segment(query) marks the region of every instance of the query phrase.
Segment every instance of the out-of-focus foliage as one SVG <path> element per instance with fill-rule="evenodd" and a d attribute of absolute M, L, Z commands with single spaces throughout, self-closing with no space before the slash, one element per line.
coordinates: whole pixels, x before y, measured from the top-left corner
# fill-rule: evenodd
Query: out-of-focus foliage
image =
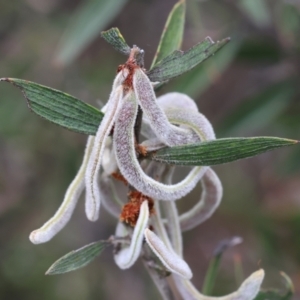
<path fill-rule="evenodd" d="M 53 214 L 76 170 L 81 161 L 85 137 L 59 128 L 29 113 L 20 93 L 3 83 L 0 95 L 0 205 L 1 221 L 0 238 L 1 246 L 0 297 L 4 299 L 123 299 L 125 290 L 127 299 L 156 299 L 158 295 L 150 280 L 139 264 L 129 271 L 122 272 L 114 265 L 111 252 L 105 252 L 89 266 L 79 271 L 55 277 L 43 276 L 50 264 L 71 249 L 107 237 L 114 229 L 114 223 L 104 211 L 96 224 L 84 221 L 83 209 L 79 207 L 67 228 L 48 244 L 33 246 L 28 240 L 28 233 Z M 202 65 L 162 88 L 158 93 L 174 90 L 183 91 L 197 99 L 199 108 L 217 127 L 218 138 L 232 136 L 273 135 L 299 139 L 300 129 L 300 64 L 300 6 L 298 1 L 272 0 L 253 1 L 213 0 L 207 1 L 187 0 L 187 16 L 182 50 L 186 50 L 209 35 L 215 40 L 230 35 L 232 42 Z M 292 148 L 278 151 L 248 160 L 216 167 L 224 186 L 225 197 L 219 210 L 211 219 L 185 236 L 185 255 L 189 264 L 194 266 L 194 283 L 200 289 L 212 252 L 220 240 L 235 235 L 243 236 L 244 243 L 224 253 L 217 281 L 225 283 L 214 287 L 212 294 L 219 295 L 228 293 L 236 288 L 245 275 L 261 266 L 266 270 L 265 289 L 279 285 L 278 269 L 290 275 L 295 287 L 295 299 L 300 298 L 300 158 L 300 150 Z M 117 66 L 124 61 L 124 57 L 111 49 L 100 37 L 100 31 L 115 26 L 120 28 L 130 46 L 135 43 L 146 51 L 146 69 L 150 67 L 167 16 L 176 1 L 147 0 L 122 2 L 100 21 L 107 25 L 93 25 L 91 16 L 84 20 L 79 30 L 88 30 L 82 38 L 84 42 L 76 58 L 66 67 L 57 64 L 57 51 L 63 32 L 83 14 L 89 1 L 0 0 L 0 77 L 23 78 L 64 91 L 94 105 L 106 103 Z M 198 195 L 196 191 L 179 203 L 185 210 Z M 236 278 L 229 278 L 236 261 L 240 262 Z M 69 50 L 76 46 L 64 39 Z"/>
<path fill-rule="evenodd" d="M 186 10 L 186 1 L 179 1 L 173 8 L 168 17 L 161 36 L 154 58 L 152 62 L 151 69 L 157 63 L 159 62 L 174 51 L 180 49 L 181 47 L 184 34 L 184 29 Z"/>
<path fill-rule="evenodd" d="M 58 64 L 68 65 L 73 62 L 82 51 L 86 47 L 93 41 L 111 20 L 115 18 L 122 9 L 127 0 L 112 0 L 108 1 L 104 0 L 89 0 L 82 2 L 77 11 L 72 17 L 69 24 L 66 29 L 65 32 L 61 38 L 61 41 L 57 51 L 56 59 Z"/>

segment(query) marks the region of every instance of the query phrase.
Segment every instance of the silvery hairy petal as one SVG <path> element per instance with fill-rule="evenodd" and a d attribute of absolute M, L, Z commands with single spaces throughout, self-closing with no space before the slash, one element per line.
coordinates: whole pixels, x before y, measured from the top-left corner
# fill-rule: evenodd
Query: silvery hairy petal
<path fill-rule="evenodd" d="M 46 242 L 53 238 L 67 223 L 70 219 L 80 196 L 84 188 L 84 174 L 85 174 L 88 162 L 94 142 L 94 137 L 90 136 L 89 135 L 88 139 L 82 164 L 76 176 L 69 186 L 67 190 L 63 201 L 61 205 L 53 217 L 48 221 L 40 228 L 32 232 L 29 237 L 32 243 L 37 244 Z"/>
<path fill-rule="evenodd" d="M 215 139 L 215 134 L 211 124 L 203 114 L 194 111 L 175 108 L 170 109 L 166 109 L 165 112 L 167 116 L 170 123 L 183 126 L 189 128 L 193 133 L 193 137 L 191 134 L 192 142 L 194 143 L 196 142 Z"/>
<path fill-rule="evenodd" d="M 114 255 L 115 263 L 122 269 L 126 269 L 131 267 L 135 263 L 139 256 L 141 252 L 144 236 L 144 231 L 148 224 L 149 218 L 149 214 L 148 201 L 144 201 L 141 206 L 139 216 L 136 224 L 134 228 L 133 234 L 131 240 L 130 245 L 122 248 Z M 120 233 L 120 227 L 116 233 Z"/>
<path fill-rule="evenodd" d="M 198 113 L 198 109 L 197 105 L 194 100 L 187 95 L 182 93 L 176 92 L 172 92 L 163 95 L 157 98 L 157 102 L 161 109 L 165 111 L 165 110 L 174 108 L 187 110 L 191 110 Z"/>
<path fill-rule="evenodd" d="M 222 185 L 219 179 L 212 169 L 208 168 L 205 174 L 201 180 L 203 190 L 201 199 L 191 210 L 180 217 L 181 228 L 184 230 L 192 229 L 209 218 L 219 205 L 222 197 Z M 170 122 L 178 125 L 185 126 L 191 129 L 200 137 L 209 137 L 210 140 L 215 138 L 213 130 L 211 125 L 207 119 L 202 114 L 182 109 L 173 108 L 164 110 Z"/>
<path fill-rule="evenodd" d="M 106 107 L 106 112 L 99 127 L 96 135 L 95 140 L 94 146 L 92 150 L 91 156 L 89 160 L 85 178 L 86 184 L 86 213 L 89 220 L 94 221 L 98 220 L 100 205 L 100 191 L 98 185 L 98 177 L 102 161 L 103 153 L 105 148 L 105 144 L 106 140 L 112 129 L 115 120 L 119 110 L 120 109 L 123 96 L 123 86 L 119 86 L 112 90 L 112 91 Z M 121 77 L 123 78 L 122 72 L 120 72 L 115 79 L 114 86 L 119 82 Z"/>
<path fill-rule="evenodd" d="M 223 191 L 222 185 L 218 177 L 214 171 L 209 167 L 201 180 L 202 190 L 202 194 L 200 199 L 195 206 L 188 211 L 179 216 L 181 230 L 184 231 L 192 229 L 204 222 L 213 214 L 220 204 L 222 199 Z"/>
<path fill-rule="evenodd" d="M 192 273 L 189 267 L 185 261 L 173 251 L 164 244 L 155 233 L 147 228 L 145 230 L 145 235 L 146 241 L 149 246 L 154 253 L 168 270 L 182 277 L 183 278 L 188 279 L 192 278 Z"/>
<path fill-rule="evenodd" d="M 168 120 L 165 114 L 158 104 L 157 105 L 155 94 L 151 83 L 146 74 L 140 69 L 136 69 L 133 78 L 133 85 L 136 96 L 141 107 L 146 117 L 157 137 L 164 143 L 169 146 L 185 144 L 191 143 L 190 135 L 188 131 L 183 128 L 179 128 L 171 124 Z"/>
<path fill-rule="evenodd" d="M 174 276 L 175 283 L 178 290 L 182 296 L 186 300 L 253 300 L 257 295 L 260 289 L 260 287 L 264 278 L 264 271 L 261 269 L 254 273 L 245 280 L 237 291 L 225 296 L 217 297 L 210 296 L 206 296 L 200 293 L 193 285 L 190 281 L 184 280 L 178 276 Z"/>
<path fill-rule="evenodd" d="M 181 182 L 171 185 L 167 185 L 159 182 L 149 177 L 142 169 L 136 156 L 134 131 L 134 127 L 138 109 L 138 103 L 133 92 L 130 92 L 125 96 L 123 104 L 115 124 L 114 133 L 113 137 L 116 157 L 120 171 L 129 183 L 142 193 L 153 198 L 164 200 L 176 200 L 181 198 L 191 191 L 206 171 L 206 167 L 195 167 L 190 172 Z"/>
<path fill-rule="evenodd" d="M 164 112 L 168 109 L 172 109 L 174 108 L 187 110 L 191 110 L 195 112 L 198 112 L 198 108 L 194 100 L 192 99 L 188 96 L 184 94 L 176 92 L 172 92 L 163 95 L 157 98 L 157 103 Z M 143 121 L 142 134 L 148 139 L 153 139 L 155 136 L 155 134 L 151 128 L 149 121 L 147 118 L 147 116 L 143 115 Z M 157 137 L 156 140 L 160 141 Z M 157 149 L 153 149 L 154 152 Z M 153 151 L 151 150 L 149 149 L 149 151 Z"/>

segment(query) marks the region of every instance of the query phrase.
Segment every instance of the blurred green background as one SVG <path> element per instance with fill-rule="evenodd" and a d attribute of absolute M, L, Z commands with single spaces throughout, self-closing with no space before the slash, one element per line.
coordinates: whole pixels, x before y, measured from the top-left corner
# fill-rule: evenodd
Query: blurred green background
<path fill-rule="evenodd" d="M 88 222 L 84 214 L 84 203 L 80 202 L 70 223 L 49 243 L 36 246 L 29 242 L 28 235 L 52 216 L 62 200 L 65 191 L 81 162 L 86 137 L 55 126 L 30 113 L 20 92 L 10 85 L 2 83 L 0 89 L 0 299 L 158 299 L 159 295 L 140 262 L 128 271 L 120 271 L 114 263 L 111 251 L 107 251 L 86 268 L 61 276 L 44 276 L 45 272 L 54 261 L 66 253 L 92 241 L 106 238 L 113 233 L 116 221 L 102 209 L 100 219 L 95 223 Z M 266 135 L 300 139 L 300 2 L 296 0 L 209 0 L 205 1 L 187 0 L 187 14 L 183 49 L 187 49 L 207 36 L 217 40 L 229 36 L 233 40 L 216 55 L 190 72 L 164 87 L 159 94 L 174 90 L 184 92 L 196 99 L 201 112 L 212 122 L 218 137 Z M 0 77 L 14 77 L 34 81 L 66 92 L 94 105 L 105 102 L 109 94 L 117 66 L 127 59 L 116 52 L 100 38 L 99 31 L 118 26 L 129 45 L 137 44 L 146 51 L 146 68 L 150 65 L 168 14 L 176 0 L 113 0 L 109 1 L 33 0 L 0 0 Z M 275 287 L 284 290 L 284 285 L 278 271 L 285 271 L 292 279 L 296 289 L 295 299 L 300 296 L 300 147 L 279 150 L 246 160 L 215 167 L 224 187 L 224 198 L 220 207 L 210 220 L 184 235 L 185 257 L 194 272 L 193 282 L 200 290 L 213 251 L 222 239 L 238 235 L 245 239 L 242 244 L 226 252 L 223 258 L 214 294 L 223 295 L 236 289 L 241 278 L 239 268 L 247 276 L 253 271 L 261 267 L 266 270 L 265 288 Z M 178 203 L 185 210 L 199 196 L 200 188 Z"/>

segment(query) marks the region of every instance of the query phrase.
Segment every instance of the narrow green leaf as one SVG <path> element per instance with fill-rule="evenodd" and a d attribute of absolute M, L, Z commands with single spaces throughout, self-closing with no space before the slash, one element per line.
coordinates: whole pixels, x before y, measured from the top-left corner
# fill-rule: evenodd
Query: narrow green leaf
<path fill-rule="evenodd" d="M 183 37 L 185 18 L 186 4 L 185 0 L 181 0 L 175 4 L 168 17 L 165 26 L 155 55 L 152 63 L 151 68 L 158 62 L 170 54 L 174 51 L 179 49 L 181 45 Z"/>
<path fill-rule="evenodd" d="M 101 35 L 114 49 L 122 53 L 122 54 L 129 55 L 131 50 L 129 46 L 127 44 L 124 38 L 120 32 L 118 28 L 112 28 L 110 29 L 102 32 Z"/>
<path fill-rule="evenodd" d="M 285 294 L 278 290 L 273 289 L 275 290 L 262 291 L 259 293 L 255 299 L 256 300 L 292 300 L 292 299 L 294 292 L 294 287 L 292 282 L 290 278 L 283 272 L 281 272 L 281 276 L 283 277 L 286 289 L 286 290 Z"/>
<path fill-rule="evenodd" d="M 105 28 L 109 22 L 117 16 L 128 0 L 90 0 L 88 1 L 83 1 L 82 4 L 71 18 L 71 21 L 68 27 L 64 33 L 61 39 L 56 56 L 56 63 L 66 65 L 71 63 L 100 33 Z"/>
<path fill-rule="evenodd" d="M 169 80 L 182 74 L 192 69 L 199 64 L 215 53 L 226 44 L 231 40 L 228 38 L 222 40 L 222 41 L 214 43 L 208 36 L 205 40 L 199 43 L 191 48 L 185 52 L 181 51 L 175 51 L 171 54 L 163 59 L 159 62 L 151 69 L 146 73 L 152 82 L 163 82 Z"/>
<path fill-rule="evenodd" d="M 76 270 L 85 266 L 93 260 L 110 244 L 106 241 L 97 241 L 99 242 L 94 242 L 83 247 L 79 249 L 71 251 L 71 252 L 65 255 L 58 260 L 47 270 L 46 275 L 52 275 L 61 274 Z"/>
<path fill-rule="evenodd" d="M 274 137 L 253 137 L 249 138 L 226 138 L 202 142 L 197 144 L 193 144 L 173 147 L 169 148 L 167 147 L 148 155 L 153 160 L 170 164 L 197 166 L 208 166 L 226 163 L 254 156 L 281 147 L 293 145 L 298 143 L 299 141 Z"/>
<path fill-rule="evenodd" d="M 5 81 L 11 83 L 20 89 L 27 101 L 28 106 L 33 112 L 49 121 L 73 131 L 90 135 L 95 135 L 96 132 L 103 117 L 103 113 L 91 106 L 83 102 L 72 96 L 57 90 L 32 82 L 24 80 L 12 78 L 2 78 L 0 81 Z"/>
<path fill-rule="evenodd" d="M 208 295 L 208 296 L 212 294 L 218 272 L 222 257 L 225 251 L 241 243 L 242 242 L 242 238 L 235 236 L 237 237 L 232 237 L 231 239 L 227 239 L 220 242 L 218 246 L 214 251 L 214 255 L 209 264 L 209 266 L 205 276 L 202 291 L 203 294 Z"/>

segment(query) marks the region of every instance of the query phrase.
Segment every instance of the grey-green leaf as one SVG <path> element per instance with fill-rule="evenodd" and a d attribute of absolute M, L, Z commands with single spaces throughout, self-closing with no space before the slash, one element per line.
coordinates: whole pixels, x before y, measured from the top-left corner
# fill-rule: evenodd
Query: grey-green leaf
<path fill-rule="evenodd" d="M 283 277 L 286 288 L 286 291 L 283 293 L 280 291 L 273 289 L 275 290 L 260 291 L 255 300 L 292 300 L 294 292 L 294 288 L 293 284 L 291 280 L 285 273 L 281 272 L 282 277 Z"/>
<path fill-rule="evenodd" d="M 169 15 L 164 28 L 157 50 L 152 63 L 151 68 L 158 62 L 170 54 L 174 51 L 180 49 L 183 37 L 185 18 L 186 5 L 185 0 L 181 0 L 175 4 Z"/>
<path fill-rule="evenodd" d="M 69 64 L 95 39 L 111 20 L 115 18 L 126 4 L 127 0 L 91 0 L 87 1 L 82 1 L 81 5 L 75 13 L 75 14 L 71 16 L 71 21 L 63 35 L 57 51 L 56 59 L 56 63 L 65 65 Z"/>
<path fill-rule="evenodd" d="M 168 148 L 168 147 L 162 149 L 149 155 L 150 158 L 156 161 L 172 164 L 180 165 L 201 166 L 208 166 L 226 163 L 254 156 L 274 149 L 297 144 L 299 141 L 274 137 L 252 137 L 250 138 L 226 138 L 207 141 L 196 144 L 185 145 Z"/>
<path fill-rule="evenodd" d="M 124 38 L 120 32 L 118 28 L 112 28 L 110 29 L 102 32 L 101 35 L 114 49 L 120 52 L 125 55 L 129 55 L 131 50 L 129 46 L 127 44 Z"/>
<path fill-rule="evenodd" d="M 12 78 L 2 78 L 0 81 L 5 81 L 11 83 L 22 90 L 22 92 L 27 101 L 28 106 L 33 112 L 49 121 L 68 129 L 77 132 L 89 135 L 95 135 L 96 132 L 103 117 L 103 113 L 91 106 L 72 96 L 57 90 L 32 82 L 24 80 Z"/>
<path fill-rule="evenodd" d="M 79 249 L 71 251 L 71 252 L 65 255 L 58 260 L 47 270 L 46 275 L 52 275 L 61 274 L 76 270 L 85 266 L 95 259 L 110 243 L 106 241 L 97 241 L 99 242 L 94 242 L 83 247 Z"/>
<path fill-rule="evenodd" d="M 211 38 L 207 37 L 205 40 L 197 44 L 185 52 L 181 51 L 175 51 L 171 54 L 166 57 L 159 62 L 151 69 L 147 73 L 149 79 L 153 82 L 162 82 L 167 81 L 184 73 L 192 69 L 199 64 L 215 53 L 231 40 L 228 38 L 224 39 L 221 41 L 214 43 Z"/>

